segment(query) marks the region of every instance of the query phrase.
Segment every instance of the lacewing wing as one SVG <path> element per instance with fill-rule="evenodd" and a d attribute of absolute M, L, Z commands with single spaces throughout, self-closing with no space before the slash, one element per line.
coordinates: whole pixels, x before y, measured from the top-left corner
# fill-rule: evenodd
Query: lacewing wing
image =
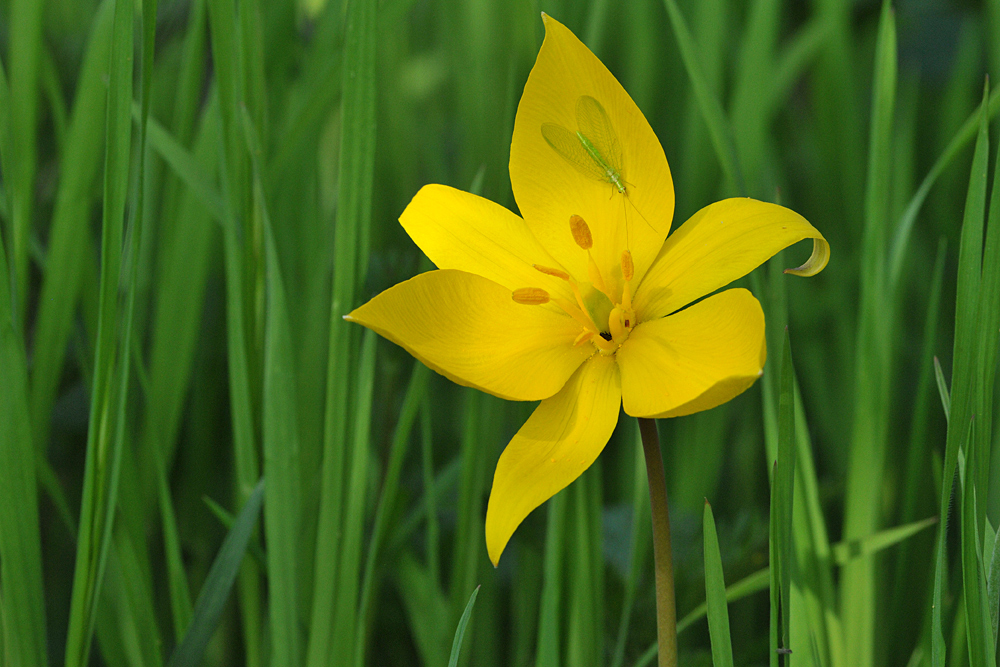
<path fill-rule="evenodd" d="M 543 137 L 553 150 L 586 177 L 610 184 L 625 197 L 644 221 L 654 229 L 630 200 L 625 177 L 622 144 L 606 111 L 599 101 L 590 96 L 585 95 L 578 98 L 576 105 L 576 118 L 578 128 L 575 132 L 555 123 L 542 123 L 541 130 Z"/>

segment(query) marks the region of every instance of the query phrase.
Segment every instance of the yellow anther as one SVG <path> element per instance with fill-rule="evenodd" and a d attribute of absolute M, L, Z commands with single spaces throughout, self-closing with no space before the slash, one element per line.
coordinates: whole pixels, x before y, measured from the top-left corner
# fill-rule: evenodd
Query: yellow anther
<path fill-rule="evenodd" d="M 541 288 L 527 287 L 514 290 L 512 294 L 512 299 L 517 303 L 527 305 L 540 305 L 550 302 L 549 294 Z"/>
<path fill-rule="evenodd" d="M 630 281 L 634 275 L 634 266 L 631 253 L 629 250 L 624 250 L 621 256 L 621 262 L 622 274 L 625 281 Z"/>
<path fill-rule="evenodd" d="M 589 227 L 582 217 L 578 215 L 572 215 L 570 219 L 570 226 L 573 237 L 578 246 L 585 250 L 591 249 L 593 245 L 593 239 Z"/>
<path fill-rule="evenodd" d="M 592 339 L 595 335 L 594 331 L 587 330 L 583 330 L 577 337 L 574 341 L 574 346 L 579 346 L 583 344 Z"/>
<path fill-rule="evenodd" d="M 566 281 L 570 280 L 570 275 L 566 272 L 560 269 L 553 268 L 537 264 L 532 264 L 533 268 L 544 274 L 556 277 Z"/>

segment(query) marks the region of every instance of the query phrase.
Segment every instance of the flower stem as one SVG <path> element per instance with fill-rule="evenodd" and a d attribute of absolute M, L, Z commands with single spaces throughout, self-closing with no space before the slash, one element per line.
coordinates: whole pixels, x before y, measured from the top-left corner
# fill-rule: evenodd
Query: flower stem
<path fill-rule="evenodd" d="M 659 439 L 655 419 L 639 418 L 638 422 L 644 451 L 650 494 L 654 553 L 658 642 L 658 667 L 676 667 L 678 663 L 674 581 L 669 514 L 663 464 L 659 444 Z"/>

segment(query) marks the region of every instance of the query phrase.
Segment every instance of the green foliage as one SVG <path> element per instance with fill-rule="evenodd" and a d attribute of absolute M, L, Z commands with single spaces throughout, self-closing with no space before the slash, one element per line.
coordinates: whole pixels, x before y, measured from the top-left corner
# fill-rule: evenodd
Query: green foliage
<path fill-rule="evenodd" d="M 758 1 L 426 2 L 355 0 L 11 0 L 0 4 L 0 573 L 0 660 L 4 665 L 89 664 L 337 665 L 408 664 L 478 666 L 641 665 L 656 660 L 649 501 L 634 420 L 624 419 L 593 469 L 524 522 L 495 570 L 485 557 L 483 523 L 495 460 L 531 410 L 456 386 L 341 317 L 373 294 L 431 267 L 395 221 L 419 187 L 433 181 L 475 191 L 516 211 L 506 171 L 514 113 L 542 36 L 541 9 L 567 25 L 591 47 L 631 93 L 662 142 L 676 183 L 675 227 L 709 202 L 735 194 L 782 202 L 811 221 L 832 243 L 831 265 L 808 281 L 783 275 L 808 249 L 786 250 L 746 280 L 765 309 L 770 360 L 758 384 L 726 407 L 659 423 L 671 499 L 682 664 L 881 665 L 995 665 L 1000 593 L 1000 457 L 993 456 L 1000 307 L 1000 167 L 1000 153 L 989 139 L 1000 96 L 979 88 L 991 64 L 1000 62 L 1000 4 L 881 3 Z"/>

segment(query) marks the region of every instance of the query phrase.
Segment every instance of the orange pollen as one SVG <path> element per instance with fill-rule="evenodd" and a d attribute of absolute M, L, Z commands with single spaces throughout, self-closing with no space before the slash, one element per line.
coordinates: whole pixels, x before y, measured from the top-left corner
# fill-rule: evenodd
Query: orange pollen
<path fill-rule="evenodd" d="M 634 266 L 631 253 L 629 250 L 624 250 L 621 256 L 621 267 L 624 280 L 629 281 L 634 277 Z"/>
<path fill-rule="evenodd" d="M 540 305 L 550 302 L 549 294 L 541 288 L 528 287 L 526 288 L 520 288 L 512 292 L 512 299 L 517 303 L 525 305 Z"/>
<path fill-rule="evenodd" d="M 566 281 L 570 281 L 570 275 L 566 272 L 560 269 L 548 267 L 543 265 L 533 264 L 533 268 L 544 274 L 556 277 Z"/>
<path fill-rule="evenodd" d="M 589 227 L 582 217 L 578 215 L 572 215 L 570 219 L 570 226 L 573 237 L 578 246 L 585 250 L 590 250 L 593 246 L 593 239 Z"/>

